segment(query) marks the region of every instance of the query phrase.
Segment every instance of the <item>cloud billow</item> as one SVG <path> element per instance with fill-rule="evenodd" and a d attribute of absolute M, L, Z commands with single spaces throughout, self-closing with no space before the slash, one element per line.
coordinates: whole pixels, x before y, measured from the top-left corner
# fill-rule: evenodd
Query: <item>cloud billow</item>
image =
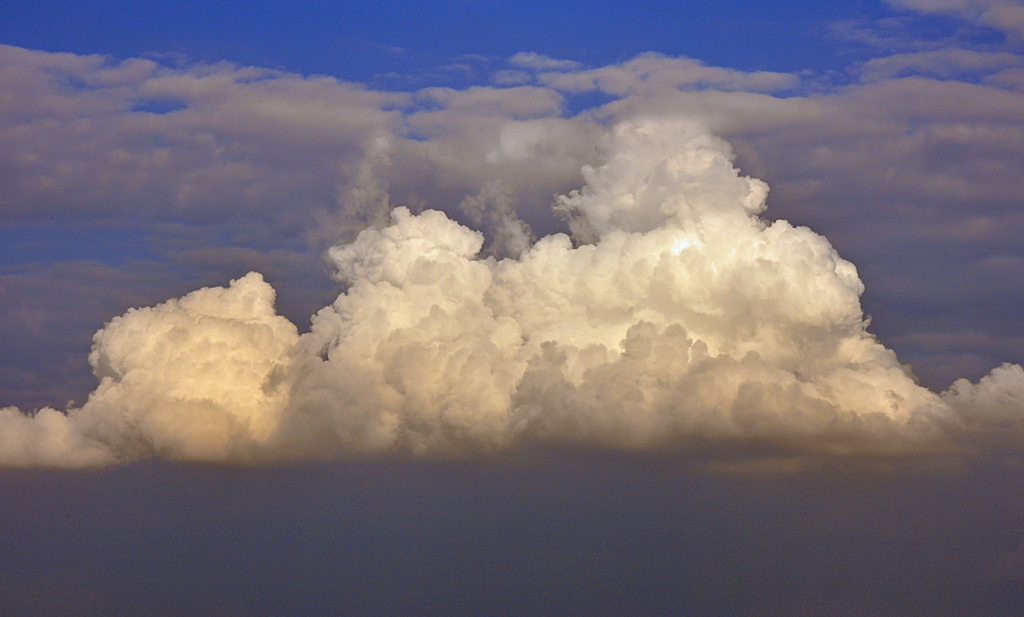
<path fill-rule="evenodd" d="M 0 461 L 5 465 L 101 465 L 153 455 L 170 459 L 243 462 L 334 457 L 363 452 L 451 453 L 493 451 L 540 440 L 633 448 L 656 447 L 692 438 L 785 440 L 801 450 L 841 452 L 943 448 L 981 428 L 1020 421 L 1024 374 L 1015 364 L 998 368 L 977 384 L 961 381 L 942 396 L 921 387 L 897 358 L 868 332 L 859 299 L 864 287 L 853 265 L 841 258 L 826 239 L 807 228 L 762 218 L 768 186 L 737 171 L 730 146 L 694 123 L 653 116 L 618 122 L 600 141 L 598 158 L 583 170 L 584 186 L 557 199 L 555 206 L 568 220 L 572 234 L 547 235 L 512 257 L 480 257 L 484 236 L 437 211 L 395 208 L 386 223 L 328 251 L 345 292 L 315 315 L 305 335 L 274 309 L 275 291 L 256 273 L 149 308 L 131 310 L 96 333 L 89 361 L 100 384 L 81 408 L 24 415 L 14 407 L 0 410 Z"/>

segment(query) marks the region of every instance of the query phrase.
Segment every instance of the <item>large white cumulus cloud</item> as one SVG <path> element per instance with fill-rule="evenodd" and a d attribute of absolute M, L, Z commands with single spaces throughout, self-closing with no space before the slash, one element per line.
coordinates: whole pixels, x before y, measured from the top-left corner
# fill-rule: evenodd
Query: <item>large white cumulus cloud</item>
<path fill-rule="evenodd" d="M 288 394 L 281 381 L 299 334 L 293 324 L 273 311 L 274 290 L 254 272 L 225 288 L 206 288 L 152 308 L 134 309 L 112 321 L 97 334 L 89 360 L 100 383 L 81 409 L 70 409 L 66 415 L 45 408 L 30 419 L 11 407 L 0 411 L 0 463 L 71 465 L 108 463 L 153 454 L 172 458 L 198 460 L 247 460 L 255 447 L 272 439 Z"/>
<path fill-rule="evenodd" d="M 81 409 L 40 411 L 31 419 L 10 408 L 0 414 L 0 460 L 8 464 L 94 464 L 155 453 L 168 458 L 235 461 L 333 455 L 354 451 L 396 450 L 429 453 L 500 448 L 536 438 L 642 448 L 687 436 L 794 439 L 804 447 L 913 447 L 938 441 L 989 414 L 1014 422 L 1022 410 L 1003 403 L 1021 399 L 1024 377 L 1018 366 L 1000 369 L 977 385 L 963 382 L 942 397 L 918 385 L 893 354 L 868 333 L 858 298 L 864 289 L 853 265 L 841 258 L 824 237 L 782 221 L 763 221 L 767 185 L 737 172 L 729 145 L 687 122 L 643 118 L 617 124 L 603 141 L 600 162 L 583 170 L 585 185 L 556 201 L 574 234 L 545 236 L 514 258 L 480 257 L 484 236 L 435 211 L 393 210 L 390 226 L 362 231 L 354 242 L 329 251 L 347 291 L 313 317 L 312 330 L 303 336 L 273 309 L 274 291 L 255 273 L 233 282 L 229 288 L 203 289 L 154 308 L 129 311 L 97 333 L 90 361 L 101 384 Z"/>
<path fill-rule="evenodd" d="M 370 401 L 377 413 L 360 413 L 358 435 L 372 435 L 371 441 L 427 449 L 464 438 L 502 445 L 526 433 L 634 445 L 660 442 L 675 433 L 699 431 L 719 435 L 838 435 L 864 428 L 924 436 L 934 420 L 949 415 L 937 396 L 916 385 L 893 355 L 866 332 L 858 300 L 862 287 L 853 266 L 840 258 L 823 237 L 781 221 L 770 225 L 755 215 L 763 208 L 767 186 L 737 173 L 727 145 L 685 124 L 645 121 L 620 124 L 609 138 L 604 165 L 585 169 L 586 187 L 560 200 L 579 236 L 595 242 L 577 246 L 565 235 L 546 236 L 516 260 L 476 260 L 482 237 L 433 211 L 417 217 L 398 209 L 389 229 L 364 232 L 355 243 L 331 252 L 351 290 L 317 316 L 307 344 L 326 352 L 298 392 L 315 391 L 319 398 L 307 408 L 345 410 L 351 400 Z M 326 421 L 346 424 L 339 434 L 348 435 L 353 416 L 343 410 Z"/>

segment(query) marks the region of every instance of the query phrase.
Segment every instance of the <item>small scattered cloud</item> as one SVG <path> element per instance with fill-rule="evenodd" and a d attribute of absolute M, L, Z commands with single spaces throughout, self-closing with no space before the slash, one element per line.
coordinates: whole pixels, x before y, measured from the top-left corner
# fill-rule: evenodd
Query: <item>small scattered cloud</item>
<path fill-rule="evenodd" d="M 1018 0 L 886 0 L 891 6 L 909 11 L 925 14 L 951 15 L 977 24 L 995 29 L 1018 41 L 1024 40 L 1024 4 Z"/>
<path fill-rule="evenodd" d="M 552 58 L 533 52 L 520 52 L 511 57 L 509 61 L 513 66 L 536 71 L 566 71 L 577 70 L 581 68 L 582 64 L 578 62 L 570 60 L 560 60 Z"/>

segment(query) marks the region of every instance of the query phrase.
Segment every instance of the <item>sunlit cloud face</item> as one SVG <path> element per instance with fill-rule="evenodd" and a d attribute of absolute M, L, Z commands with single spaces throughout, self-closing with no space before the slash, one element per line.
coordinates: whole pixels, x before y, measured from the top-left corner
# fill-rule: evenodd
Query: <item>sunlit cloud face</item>
<path fill-rule="evenodd" d="M 662 445 L 690 437 L 787 439 L 816 451 L 942 448 L 964 430 L 1020 419 L 1012 401 L 1024 400 L 1024 374 L 1017 365 L 1000 368 L 976 385 L 964 381 L 942 397 L 916 384 L 905 367 L 867 331 L 858 296 L 865 290 L 854 267 L 814 231 L 762 218 L 768 186 L 737 172 L 730 147 L 690 121 L 643 118 L 614 125 L 602 139 L 598 161 L 583 169 L 584 186 L 557 200 L 577 242 L 562 234 L 543 237 L 512 258 L 480 258 L 484 236 L 437 211 L 392 210 L 389 223 L 328 251 L 346 291 L 315 315 L 307 335 L 274 311 L 275 291 L 254 272 L 223 288 L 205 288 L 152 308 L 132 310 L 97 332 L 89 361 L 100 384 L 82 407 L 63 414 L 47 408 L 28 418 L 14 408 L 3 409 L 0 455 L 6 465 L 91 465 L 155 455 L 184 460 L 249 461 L 335 456 L 364 450 L 438 454 L 506 448 L 538 440 L 638 447 Z"/>

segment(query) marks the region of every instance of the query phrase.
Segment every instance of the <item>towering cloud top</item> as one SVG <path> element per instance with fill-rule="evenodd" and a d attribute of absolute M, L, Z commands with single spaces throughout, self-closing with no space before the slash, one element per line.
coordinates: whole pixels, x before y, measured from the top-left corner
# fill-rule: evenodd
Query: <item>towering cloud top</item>
<path fill-rule="evenodd" d="M 274 291 L 254 272 L 225 288 L 203 289 L 156 307 L 129 311 L 97 333 L 90 360 L 100 384 L 83 407 L 62 413 L 46 408 L 29 417 L 10 407 L 0 412 L 0 461 L 8 465 L 88 465 L 154 455 L 175 459 L 237 461 L 336 456 L 345 452 L 394 450 L 427 453 L 492 450 L 538 439 L 645 448 L 687 438 L 780 438 L 814 450 L 893 449 L 941 445 L 954 435 L 992 421 L 1017 421 L 1021 412 L 998 402 L 1024 399 L 1024 374 L 1019 367 L 1003 366 L 976 386 L 963 381 L 942 397 L 916 385 L 908 369 L 867 331 L 858 298 L 864 289 L 854 266 L 840 257 L 826 239 L 806 228 L 761 219 L 768 186 L 735 170 L 729 145 L 690 123 L 654 119 L 618 123 L 605 137 L 600 161 L 583 169 L 584 187 L 556 200 L 574 234 L 543 237 L 515 258 L 478 257 L 485 237 L 435 211 L 393 210 L 388 227 L 364 230 L 353 242 L 328 252 L 348 290 L 314 316 L 311 332 L 302 335 L 273 309 Z"/>

